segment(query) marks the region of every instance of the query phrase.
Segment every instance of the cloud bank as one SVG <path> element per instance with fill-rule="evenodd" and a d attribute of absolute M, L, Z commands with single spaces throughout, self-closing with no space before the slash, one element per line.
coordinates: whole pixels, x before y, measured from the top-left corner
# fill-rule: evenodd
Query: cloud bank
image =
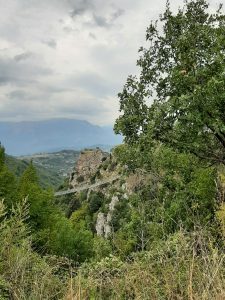
<path fill-rule="evenodd" d="M 118 114 L 119 103 L 117 97 L 128 75 L 136 73 L 136 61 L 138 57 L 138 48 L 144 43 L 146 26 L 164 10 L 166 0 L 160 0 L 156 2 L 152 0 L 116 0 L 112 1 L 98 0 L 19 0 L 0 0 L 1 9 L 0 38 L 0 118 L 5 121 L 36 120 L 61 117 L 68 118 L 84 119 L 99 125 L 109 125 L 113 123 Z M 171 5 L 175 8 L 181 4 L 181 0 L 172 0 Z M 214 0 L 210 3 L 215 6 L 218 2 Z"/>

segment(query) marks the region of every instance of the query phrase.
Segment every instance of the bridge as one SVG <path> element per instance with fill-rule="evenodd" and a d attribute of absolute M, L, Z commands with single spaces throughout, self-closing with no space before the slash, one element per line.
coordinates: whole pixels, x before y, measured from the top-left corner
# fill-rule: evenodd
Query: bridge
<path fill-rule="evenodd" d="M 87 184 L 79 185 L 78 187 L 71 189 L 70 189 L 63 191 L 59 191 L 54 194 L 56 197 L 59 196 L 75 193 L 80 192 L 86 190 L 92 189 L 99 186 L 112 182 L 120 178 L 120 176 L 118 175 L 116 176 L 110 177 L 105 179 L 101 181 L 99 181 L 93 184 Z"/>

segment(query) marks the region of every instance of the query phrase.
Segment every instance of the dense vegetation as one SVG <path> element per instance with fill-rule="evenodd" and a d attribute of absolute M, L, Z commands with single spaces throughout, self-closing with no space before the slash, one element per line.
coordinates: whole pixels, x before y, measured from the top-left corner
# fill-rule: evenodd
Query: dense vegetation
<path fill-rule="evenodd" d="M 62 150 L 62 151 L 51 153 L 45 153 L 19 157 L 16 158 L 12 156 L 6 155 L 5 161 L 10 171 L 11 171 L 17 176 L 15 177 L 20 177 L 27 167 L 31 160 L 37 171 L 41 186 L 44 188 L 51 187 L 58 188 L 64 181 L 67 175 L 71 172 L 78 157 L 80 151 L 70 150 Z"/>
<path fill-rule="evenodd" d="M 207 3 L 203 0 L 185 2 L 185 6 L 173 16 L 168 3 L 165 13 L 160 17 L 161 25 L 159 31 L 156 24 L 151 24 L 146 35 L 149 48 L 141 48 L 141 56 L 137 63 L 141 69 L 139 77 L 129 77 L 123 91 L 119 94 L 121 115 L 116 122 L 115 130 L 123 134 L 126 142 L 113 150 L 118 164 L 127 167 L 122 170 L 124 176 L 141 171 L 147 178 L 146 184 L 140 189 L 117 203 L 111 222 L 113 232 L 106 238 L 96 236 L 94 224 L 99 211 L 104 212 L 108 204 L 105 195 L 101 193 L 82 194 L 72 197 L 66 196 L 56 201 L 51 190 L 44 190 L 40 187 L 35 169 L 31 162 L 18 181 L 6 166 L 4 148 L 0 147 L 0 198 L 4 200 L 0 207 L 0 294 L 3 299 L 180 299 L 223 299 L 225 295 L 225 256 L 224 252 L 225 224 L 225 126 L 224 111 L 225 23 L 225 17 L 220 9 L 214 14 L 210 14 Z M 114 169 L 106 160 L 101 166 L 105 169 Z M 155 98 L 152 106 L 147 104 L 150 97 Z"/>
<path fill-rule="evenodd" d="M 63 177 L 58 174 L 57 172 L 50 170 L 45 167 L 42 166 L 35 163 L 33 163 L 35 166 L 40 181 L 40 185 L 44 188 L 51 187 L 57 188 L 59 185 L 63 183 Z M 21 176 L 28 166 L 30 161 L 33 159 L 25 160 L 18 159 L 12 156 L 6 155 L 6 157 L 5 161 L 7 166 L 12 173 L 18 178 Z"/>

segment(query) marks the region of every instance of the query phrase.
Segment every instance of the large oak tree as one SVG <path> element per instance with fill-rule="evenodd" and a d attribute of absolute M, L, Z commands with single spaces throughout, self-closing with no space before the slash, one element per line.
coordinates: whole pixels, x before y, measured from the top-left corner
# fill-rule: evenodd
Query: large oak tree
<path fill-rule="evenodd" d="M 206 0 L 184 1 L 184 7 L 179 9 L 175 15 L 171 10 L 169 2 L 167 2 L 166 9 L 157 22 L 151 24 L 147 29 L 146 38 L 148 46 L 140 48 L 141 55 L 137 63 L 140 68 L 140 76 L 129 76 L 123 90 L 119 95 L 121 116 L 116 120 L 115 131 L 124 135 L 125 141 L 131 145 L 136 145 L 141 142 L 160 141 L 181 151 L 190 152 L 195 154 L 214 163 L 225 163 L 225 16 L 220 5 L 215 13 L 212 13 Z M 152 105 L 148 104 L 151 99 Z"/>

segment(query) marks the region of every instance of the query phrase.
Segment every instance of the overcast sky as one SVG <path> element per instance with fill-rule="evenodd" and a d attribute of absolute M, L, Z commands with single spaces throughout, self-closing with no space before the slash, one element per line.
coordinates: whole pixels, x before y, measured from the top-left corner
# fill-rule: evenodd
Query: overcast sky
<path fill-rule="evenodd" d="M 118 114 L 118 104 L 117 93 L 121 91 L 128 75 L 136 73 L 136 63 L 139 47 L 144 44 L 146 27 L 164 10 L 166 0 L 13 0 L 0 0 L 1 9 L 0 30 L 0 120 L 36 120 L 60 117 L 88 120 L 92 123 L 102 125 L 112 125 Z M 182 4 L 182 0 L 170 0 L 174 9 L 178 4 Z M 214 7 L 219 1 L 211 0 L 210 2 Z"/>

